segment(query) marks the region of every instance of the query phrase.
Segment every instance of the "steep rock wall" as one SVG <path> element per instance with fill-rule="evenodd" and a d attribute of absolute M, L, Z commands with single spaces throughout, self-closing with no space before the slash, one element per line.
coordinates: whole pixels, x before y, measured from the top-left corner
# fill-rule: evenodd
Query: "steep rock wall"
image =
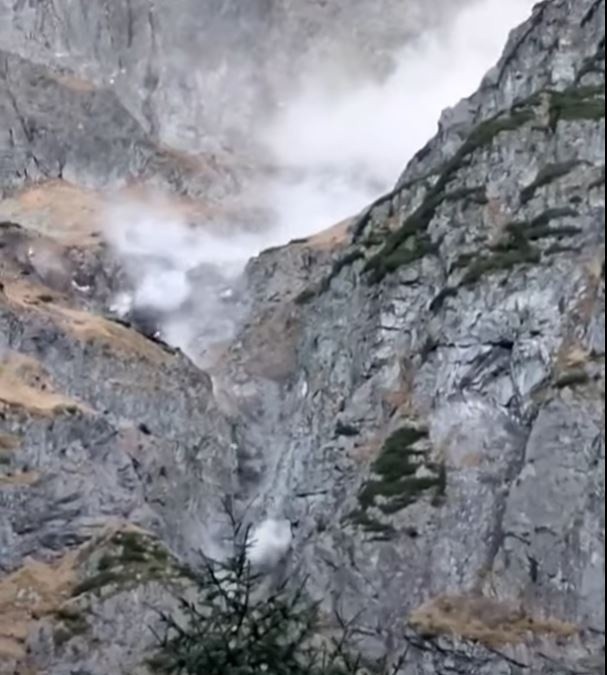
<path fill-rule="evenodd" d="M 250 263 L 246 275 L 255 303 L 249 322 L 206 376 L 180 354 L 99 313 L 111 285 L 111 263 L 95 242 L 60 244 L 76 275 L 82 265 L 95 287 L 96 265 L 108 266 L 95 298 L 36 264 L 28 252 L 51 234 L 2 223 L 1 335 L 0 538 L 0 650 L 8 673 L 18 667 L 46 673 L 145 673 L 151 642 L 149 605 L 172 608 L 162 581 L 183 582 L 161 540 L 183 559 L 213 541 L 221 497 L 228 494 L 247 517 L 285 516 L 299 522 L 288 570 L 294 575 L 309 573 L 312 593 L 348 618 L 357 615 L 368 654 L 409 645 L 404 674 L 604 672 L 604 0 L 551 0 L 538 4 L 531 19 L 513 33 L 502 58 L 475 95 L 443 114 L 438 135 L 412 160 L 393 191 L 348 224 L 325 235 L 266 252 Z M 78 135 L 78 123 L 97 133 L 107 151 L 90 175 L 102 185 L 117 171 L 121 180 L 177 180 L 177 190 L 206 195 L 179 157 L 168 176 L 155 167 L 156 140 L 116 94 L 86 90 L 81 81 L 57 81 L 55 72 L 7 53 L 0 74 L 2 117 L 7 120 L 0 171 L 4 189 L 87 169 L 87 146 Z M 66 106 L 63 118 L 48 116 Z"/>

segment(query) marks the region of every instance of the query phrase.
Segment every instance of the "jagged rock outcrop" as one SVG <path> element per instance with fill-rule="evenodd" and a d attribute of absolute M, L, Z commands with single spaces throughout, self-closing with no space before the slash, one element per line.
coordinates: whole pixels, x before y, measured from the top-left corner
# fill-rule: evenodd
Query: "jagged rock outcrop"
<path fill-rule="evenodd" d="M 63 287 L 28 250 L 50 233 L 2 226 L 0 417 L 0 610 L 0 650 L 9 672 L 70 673 L 145 673 L 152 637 L 143 627 L 154 620 L 148 606 L 172 607 L 166 585 L 187 583 L 159 539 L 185 559 L 212 536 L 220 496 L 228 494 L 248 517 L 285 517 L 299 521 L 290 562 L 294 577 L 309 573 L 313 595 L 361 625 L 368 655 L 407 646 L 404 675 L 437 674 L 604 673 L 604 0 L 548 0 L 537 5 L 530 20 L 512 34 L 502 58 L 474 95 L 443 114 L 437 136 L 412 159 L 393 191 L 352 221 L 325 235 L 266 252 L 250 263 L 246 274 L 254 305 L 248 322 L 205 375 L 178 353 L 100 315 L 111 282 L 101 274 L 98 295 L 83 296 L 69 277 Z M 58 253 L 69 257 L 72 275 L 93 264 L 95 248 L 65 245 Z M 54 151 L 24 136 L 28 154 L 52 163 Z M 22 124 L 2 98 L 11 130 Z M 16 175 L 8 152 L 0 176 Z M 0 85 L 15 89 L 5 67 Z M 18 182 L 46 177 L 28 172 Z M 145 162 L 133 173 L 146 176 Z"/>

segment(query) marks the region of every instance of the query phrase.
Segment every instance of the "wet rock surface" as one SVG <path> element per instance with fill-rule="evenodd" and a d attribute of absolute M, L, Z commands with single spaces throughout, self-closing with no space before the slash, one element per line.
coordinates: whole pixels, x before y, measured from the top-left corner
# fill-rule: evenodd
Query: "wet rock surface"
<path fill-rule="evenodd" d="M 184 355 L 105 315 L 121 278 L 109 251 L 95 243 L 73 245 L 18 221 L 0 226 L 0 609 L 0 660 L 7 673 L 148 673 L 150 605 L 171 608 L 170 584 L 186 584 L 172 558 L 190 560 L 199 546 L 212 550 L 221 531 L 220 498 L 228 494 L 253 522 L 267 516 L 298 522 L 289 563 L 293 576 L 308 574 L 313 595 L 348 618 L 358 616 L 368 655 L 407 646 L 404 674 L 604 673 L 604 0 L 550 0 L 537 5 L 531 19 L 512 34 L 503 58 L 474 95 L 443 115 L 438 134 L 409 164 L 392 193 L 334 233 L 263 253 L 246 268 L 248 314 L 236 338 L 222 346 L 207 373 L 195 367 Z M 0 179 L 9 199 L 16 188 L 45 178 L 90 177 L 94 187 L 125 176 L 196 190 L 201 184 L 177 162 L 169 179 L 157 165 L 149 134 L 113 93 L 56 90 L 46 71 L 9 53 L 0 69 L 0 119 L 5 120 Z M 106 151 L 94 160 L 76 136 L 79 122 L 108 133 Z M 41 115 L 40 97 L 67 112 L 47 136 L 23 122 Z M 32 86 L 34 74 L 47 84 Z"/>

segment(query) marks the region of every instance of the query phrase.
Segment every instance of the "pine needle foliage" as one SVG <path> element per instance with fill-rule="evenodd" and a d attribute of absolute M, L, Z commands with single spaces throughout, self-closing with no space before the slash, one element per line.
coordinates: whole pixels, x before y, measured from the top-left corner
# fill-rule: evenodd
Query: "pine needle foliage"
<path fill-rule="evenodd" d="M 399 668 L 377 665 L 371 668 L 353 648 L 353 630 L 338 615 L 331 638 L 321 632 L 318 605 L 310 601 L 305 589 L 305 582 L 294 588 L 287 582 L 268 592 L 260 592 L 262 578 L 252 570 L 248 558 L 245 543 L 234 546 L 234 555 L 220 562 L 204 556 L 201 570 L 191 574 L 196 589 L 195 598 L 182 596 L 178 598 L 179 611 L 174 614 L 160 612 L 161 631 L 156 631 L 158 651 L 150 663 L 155 671 L 169 675 L 327 675 L 394 675 Z M 247 533 L 239 538 L 240 526 L 234 522 L 234 541 L 248 541 Z"/>

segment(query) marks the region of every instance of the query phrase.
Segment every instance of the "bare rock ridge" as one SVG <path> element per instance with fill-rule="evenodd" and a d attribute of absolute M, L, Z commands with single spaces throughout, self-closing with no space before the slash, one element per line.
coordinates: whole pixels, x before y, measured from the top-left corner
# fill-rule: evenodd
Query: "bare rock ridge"
<path fill-rule="evenodd" d="M 0 3 L 0 166 L 0 513 L 0 674 L 147 675 L 155 608 L 172 609 L 170 588 L 184 584 L 181 563 L 220 541 L 222 497 L 253 520 L 266 516 L 299 522 L 287 566 L 294 576 L 309 575 L 311 592 L 328 612 L 338 606 L 345 618 L 358 617 L 364 652 L 373 655 L 408 646 L 403 675 L 551 675 L 604 673 L 605 119 L 605 0 L 546 0 L 512 33 L 501 59 L 474 95 L 442 114 L 438 134 L 410 161 L 393 190 L 358 216 L 324 234 L 265 252 L 250 262 L 245 273 L 252 306 L 245 325 L 204 373 L 183 355 L 106 316 L 108 303 L 123 274 L 94 225 L 99 189 L 151 184 L 176 193 L 197 208 L 238 189 L 238 168 L 230 152 L 215 163 L 200 153 L 195 159 L 159 144 L 159 118 L 146 120 L 143 100 L 76 71 L 59 71 L 49 53 L 72 48 L 60 3 Z M 142 40 L 144 24 L 162 35 L 162 17 L 151 23 L 145 2 L 115 4 L 127 12 L 125 40 Z M 27 60 L 25 36 L 36 24 L 50 42 Z M 89 47 L 102 64 L 107 32 L 100 29 Z M 162 65 L 162 43 L 158 38 L 153 68 Z"/>

